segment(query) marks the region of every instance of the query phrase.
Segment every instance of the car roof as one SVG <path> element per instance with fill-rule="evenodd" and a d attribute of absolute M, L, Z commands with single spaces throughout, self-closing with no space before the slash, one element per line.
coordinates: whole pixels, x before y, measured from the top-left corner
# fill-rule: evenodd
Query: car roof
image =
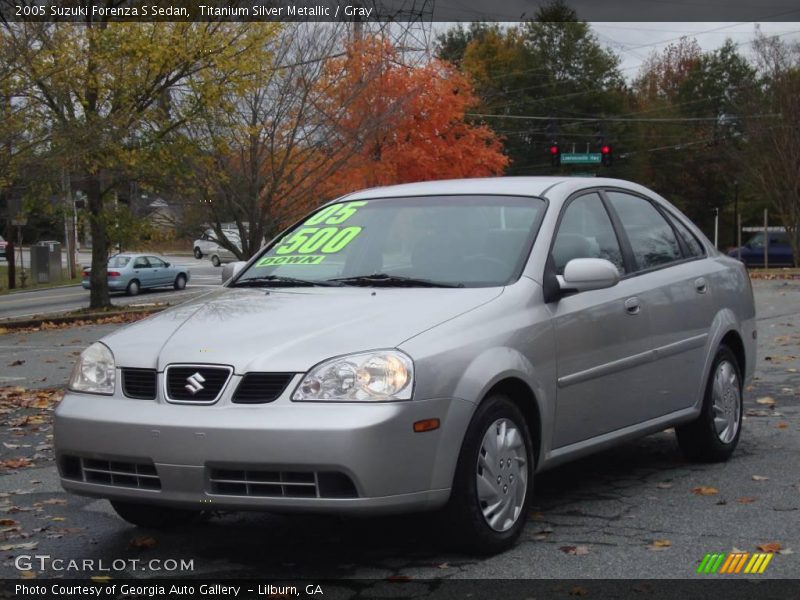
<path fill-rule="evenodd" d="M 566 196 L 579 189 L 604 186 L 613 187 L 620 187 L 652 194 L 653 192 L 637 184 L 620 179 L 595 177 L 543 176 L 520 176 L 518 177 L 498 177 L 440 180 L 379 187 L 358 191 L 340 198 L 334 201 L 430 195 L 514 195 L 547 197 L 553 194 L 557 196 Z"/>

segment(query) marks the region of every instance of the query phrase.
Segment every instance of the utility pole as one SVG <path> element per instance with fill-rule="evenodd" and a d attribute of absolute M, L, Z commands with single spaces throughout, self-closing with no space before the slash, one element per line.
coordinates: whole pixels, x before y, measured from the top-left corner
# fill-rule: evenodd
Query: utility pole
<path fill-rule="evenodd" d="M 74 244 L 74 240 L 72 236 L 74 229 L 71 225 L 72 223 L 74 208 L 72 200 L 70 178 L 66 169 L 62 169 L 62 190 L 64 194 L 65 207 L 64 208 L 64 228 L 66 252 L 67 264 L 67 275 L 70 280 L 75 277 Z"/>

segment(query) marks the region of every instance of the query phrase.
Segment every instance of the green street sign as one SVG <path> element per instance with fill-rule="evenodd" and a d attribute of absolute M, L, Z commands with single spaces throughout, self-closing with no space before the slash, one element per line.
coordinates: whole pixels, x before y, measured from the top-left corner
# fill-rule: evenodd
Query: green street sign
<path fill-rule="evenodd" d="M 560 158 L 561 164 L 600 164 L 602 155 L 599 153 L 562 153 Z"/>

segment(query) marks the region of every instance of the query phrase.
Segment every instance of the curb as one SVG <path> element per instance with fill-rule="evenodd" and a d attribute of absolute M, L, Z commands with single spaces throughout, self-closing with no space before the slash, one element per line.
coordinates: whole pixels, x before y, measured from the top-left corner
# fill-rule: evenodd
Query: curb
<path fill-rule="evenodd" d="M 87 321 L 92 322 L 112 317 L 123 315 L 140 315 L 153 314 L 164 310 L 171 305 L 161 305 L 142 309 L 122 311 L 91 313 L 76 315 L 61 315 L 37 317 L 17 320 L 0 321 L 0 328 L 4 328 L 8 330 L 40 326 L 44 323 L 49 323 L 58 324 Z"/>

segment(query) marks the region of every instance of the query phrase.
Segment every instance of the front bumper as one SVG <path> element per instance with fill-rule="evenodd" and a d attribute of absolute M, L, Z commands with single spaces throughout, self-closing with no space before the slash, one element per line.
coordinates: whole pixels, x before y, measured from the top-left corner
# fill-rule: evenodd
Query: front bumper
<path fill-rule="evenodd" d="M 280 399 L 264 405 L 231 404 L 229 395 L 236 382 L 228 382 L 227 391 L 216 404 L 206 406 L 169 404 L 161 398 L 151 401 L 68 392 L 55 414 L 55 446 L 63 488 L 77 494 L 201 509 L 259 509 L 337 512 L 382 513 L 433 509 L 447 502 L 460 447 L 475 405 L 462 400 L 438 399 L 388 403 L 293 403 L 288 399 L 297 377 Z M 256 494 L 220 491 L 212 481 L 221 468 L 224 472 L 339 473 L 350 479 L 355 492 L 348 497 L 285 497 L 278 493 Z M 78 459 L 92 466 L 98 459 L 114 471 L 114 465 L 145 464 L 156 473 L 160 489 L 144 489 L 139 483 L 153 478 L 116 477 L 122 484 L 99 483 L 69 469 Z M 438 417 L 443 425 L 436 431 L 414 433 L 413 422 Z"/>

